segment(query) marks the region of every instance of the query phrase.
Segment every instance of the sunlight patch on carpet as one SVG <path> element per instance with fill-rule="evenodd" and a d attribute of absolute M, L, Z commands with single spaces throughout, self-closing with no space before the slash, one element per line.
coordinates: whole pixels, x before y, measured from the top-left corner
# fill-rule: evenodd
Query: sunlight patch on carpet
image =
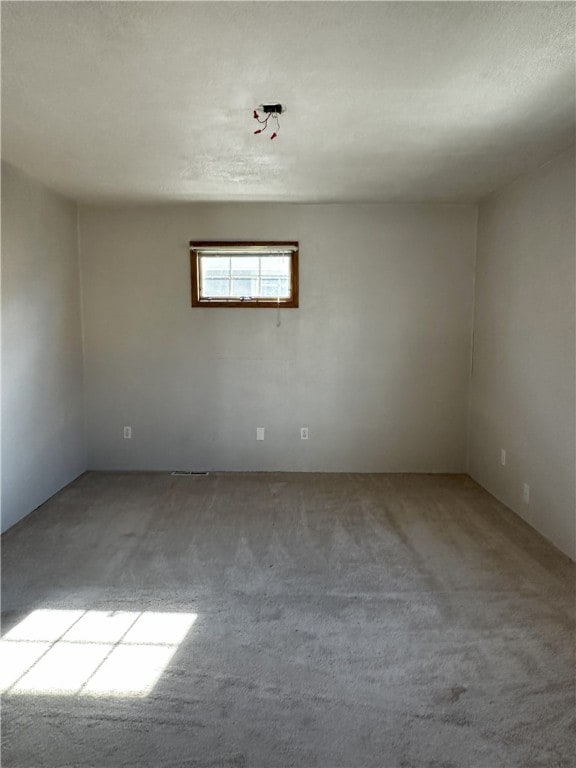
<path fill-rule="evenodd" d="M 0 642 L 0 691 L 10 694 L 103 696 L 132 697 L 145 696 L 150 693 L 196 620 L 197 613 L 181 613 L 74 610 L 54 610 L 42 609 L 33 612 L 5 635 Z"/>

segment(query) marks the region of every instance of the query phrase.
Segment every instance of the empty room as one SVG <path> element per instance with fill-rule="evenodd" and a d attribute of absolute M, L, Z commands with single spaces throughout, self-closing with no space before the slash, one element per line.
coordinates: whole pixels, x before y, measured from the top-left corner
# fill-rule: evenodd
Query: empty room
<path fill-rule="evenodd" d="M 13 768 L 574 768 L 575 675 L 576 443 L 575 3 L 571 2 L 174 2 L 2 2 L 1 516 L 2 520 L 1 765 Z"/>

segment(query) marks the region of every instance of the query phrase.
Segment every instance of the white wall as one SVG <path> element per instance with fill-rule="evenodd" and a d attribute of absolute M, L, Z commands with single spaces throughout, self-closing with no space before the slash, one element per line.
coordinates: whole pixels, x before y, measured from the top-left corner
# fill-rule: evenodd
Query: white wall
<path fill-rule="evenodd" d="M 37 507 L 54 493 L 81 473 L 86 467 L 83 421 L 83 381 L 76 206 L 36 183 L 10 166 L 3 164 L 2 169 L 2 447 L 2 530 L 6 529 Z"/>
<path fill-rule="evenodd" d="M 471 390 L 470 474 L 572 558 L 576 558 L 575 437 L 576 420 L 575 343 L 575 170 L 573 149 L 487 200 L 480 208 L 479 216 L 475 324 L 474 367 Z M 530 485 L 530 504 L 523 503 L 522 492 L 524 482 Z M 500 448 L 507 449 L 507 466 L 500 466 Z"/>
<path fill-rule="evenodd" d="M 82 207 L 80 213 L 81 247 L 85 319 L 87 418 L 90 468 L 454 472 L 465 470 L 467 401 L 471 334 L 476 215 L 475 206 L 215 204 L 128 208 Z M 261 239 L 300 240 L 300 310 L 282 310 L 279 328 L 275 309 L 191 309 L 188 241 L 196 239 Z M 266 427 L 265 442 L 255 442 L 256 426 Z M 123 425 L 133 426 L 133 440 L 123 440 Z M 310 441 L 300 441 L 300 426 L 310 427 Z"/>

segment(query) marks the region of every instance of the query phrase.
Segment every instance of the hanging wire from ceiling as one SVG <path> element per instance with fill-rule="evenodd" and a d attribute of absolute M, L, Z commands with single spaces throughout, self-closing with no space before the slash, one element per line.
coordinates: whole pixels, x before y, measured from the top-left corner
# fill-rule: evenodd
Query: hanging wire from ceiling
<path fill-rule="evenodd" d="M 262 104 L 253 110 L 253 117 L 262 127 L 254 131 L 254 134 L 261 134 L 265 133 L 270 123 L 272 132 L 270 136 L 271 141 L 277 137 L 280 131 L 280 127 L 279 116 L 285 112 L 286 108 L 281 104 Z"/>

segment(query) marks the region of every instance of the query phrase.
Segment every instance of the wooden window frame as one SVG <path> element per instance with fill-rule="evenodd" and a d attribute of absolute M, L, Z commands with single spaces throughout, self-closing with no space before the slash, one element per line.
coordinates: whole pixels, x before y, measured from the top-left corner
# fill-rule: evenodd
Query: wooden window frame
<path fill-rule="evenodd" d="M 299 308 L 298 282 L 299 241 L 190 241 L 191 274 L 192 307 L 233 308 Z M 290 276 L 291 294 L 289 300 L 254 299 L 234 300 L 202 299 L 200 295 L 199 251 L 209 248 L 249 248 L 247 247 L 271 248 L 269 249 L 286 247 L 290 249 Z"/>

